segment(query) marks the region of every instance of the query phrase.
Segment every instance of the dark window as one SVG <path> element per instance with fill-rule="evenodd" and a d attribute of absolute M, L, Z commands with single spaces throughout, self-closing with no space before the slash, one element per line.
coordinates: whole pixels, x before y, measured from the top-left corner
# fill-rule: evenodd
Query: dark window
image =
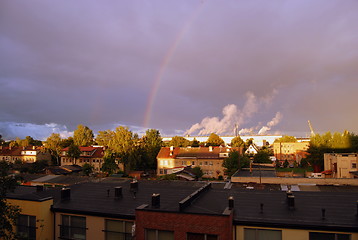
<path fill-rule="evenodd" d="M 187 240 L 217 240 L 219 236 L 211 234 L 207 234 L 191 233 L 187 233 Z"/>
<path fill-rule="evenodd" d="M 128 240 L 132 239 L 132 230 L 133 222 L 120 221 L 114 220 L 105 220 L 105 231 L 104 229 L 105 235 L 105 239 L 108 240 Z"/>
<path fill-rule="evenodd" d="M 84 217 L 73 216 L 67 215 L 62 215 L 62 225 L 60 225 L 60 238 L 63 239 L 86 239 L 86 218 Z"/>
<path fill-rule="evenodd" d="M 244 240 L 268 240 L 266 239 L 275 240 L 281 240 L 282 238 L 282 234 L 281 230 L 273 230 L 261 229 L 245 228 L 244 231 Z"/>
<path fill-rule="evenodd" d="M 35 216 L 23 215 L 19 215 L 17 222 L 17 231 L 18 239 L 25 240 L 35 240 L 36 238 L 36 218 Z"/>
<path fill-rule="evenodd" d="M 346 234 L 330 233 L 311 232 L 310 232 L 309 235 L 309 240 L 349 240 L 351 239 L 351 235 L 350 234 Z"/>
<path fill-rule="evenodd" d="M 167 231 L 151 229 L 145 229 L 145 239 L 148 240 L 174 240 L 174 232 L 172 231 Z"/>
<path fill-rule="evenodd" d="M 352 163 L 352 168 L 356 168 L 357 164 L 356 166 L 356 163 Z"/>

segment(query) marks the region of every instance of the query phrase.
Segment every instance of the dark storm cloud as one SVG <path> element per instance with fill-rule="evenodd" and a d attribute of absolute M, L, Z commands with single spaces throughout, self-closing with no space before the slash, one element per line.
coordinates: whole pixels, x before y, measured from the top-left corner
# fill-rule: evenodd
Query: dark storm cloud
<path fill-rule="evenodd" d="M 150 127 L 158 128 L 168 133 L 188 129 L 206 117 L 222 117 L 222 109 L 229 104 L 235 104 L 240 111 L 244 108 L 247 93 L 251 92 L 258 100 L 258 110 L 247 121 L 243 121 L 242 128 L 262 126 L 271 121 L 278 112 L 283 116 L 282 121 L 271 129 L 275 131 L 308 132 L 307 122 L 309 118 L 317 131 L 339 131 L 346 129 L 357 132 L 355 108 L 358 70 L 358 34 L 356 30 L 358 3 L 353 1 L 226 1 L 157 1 L 78 1 L 74 2 L 66 1 L 39 2 L 1 1 L 0 7 L 0 126 L 4 133 L 11 123 L 26 123 L 42 126 L 51 123 L 69 127 L 58 131 L 71 131 L 80 123 L 93 127 L 95 131 L 107 129 L 118 123 L 140 127 L 143 122 L 148 98 L 160 69 L 164 69 L 151 114 Z M 167 65 L 162 62 L 170 50 L 174 50 Z"/>

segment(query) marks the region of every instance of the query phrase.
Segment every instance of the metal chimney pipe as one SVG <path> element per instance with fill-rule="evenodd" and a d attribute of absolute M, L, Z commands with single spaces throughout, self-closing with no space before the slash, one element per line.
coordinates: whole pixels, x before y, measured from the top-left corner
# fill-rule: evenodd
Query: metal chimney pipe
<path fill-rule="evenodd" d="M 289 195 L 287 196 L 288 204 L 289 208 L 291 209 L 295 208 L 295 199 L 294 195 Z"/>
<path fill-rule="evenodd" d="M 152 196 L 152 207 L 157 208 L 161 207 L 160 206 L 160 194 L 153 193 Z"/>
<path fill-rule="evenodd" d="M 231 196 L 228 198 L 228 202 L 229 208 L 230 210 L 234 209 L 234 198 L 235 197 Z"/>
<path fill-rule="evenodd" d="M 119 198 L 122 197 L 122 187 L 120 186 L 116 187 L 115 188 L 115 198 Z"/>

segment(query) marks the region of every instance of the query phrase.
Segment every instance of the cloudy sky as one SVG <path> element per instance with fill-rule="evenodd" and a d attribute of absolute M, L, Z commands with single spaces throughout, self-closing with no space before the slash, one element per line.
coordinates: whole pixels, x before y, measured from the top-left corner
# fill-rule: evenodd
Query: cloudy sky
<path fill-rule="evenodd" d="M 42 140 L 55 131 L 68 137 L 78 124 L 88 125 L 93 131 L 112 129 L 120 125 L 130 126 L 132 130 L 139 132 L 146 128 L 160 129 L 162 135 L 205 134 L 216 132 L 222 135 L 234 133 L 235 123 L 240 133 L 281 134 L 306 135 L 309 131 L 307 120 L 311 122 L 316 132 L 349 130 L 358 133 L 357 91 L 358 87 L 358 1 L 321 0 L 271 1 L 162 0 L 140 1 L 133 0 L 113 1 L 30 1 L 2 0 L 0 4 L 0 134 L 7 139 L 29 135 Z"/>

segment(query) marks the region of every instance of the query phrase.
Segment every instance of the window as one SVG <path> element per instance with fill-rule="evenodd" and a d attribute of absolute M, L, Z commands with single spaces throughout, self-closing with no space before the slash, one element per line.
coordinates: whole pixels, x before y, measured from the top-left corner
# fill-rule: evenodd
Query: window
<path fill-rule="evenodd" d="M 108 240 L 128 240 L 132 239 L 132 232 L 133 222 L 120 221 L 114 220 L 105 220 L 105 231 L 104 229 L 105 235 L 105 239 Z"/>
<path fill-rule="evenodd" d="M 309 235 L 309 240 L 349 240 L 351 239 L 351 235 L 350 234 L 346 234 L 330 233 L 311 232 L 310 232 Z"/>
<path fill-rule="evenodd" d="M 192 161 L 192 165 L 195 165 L 195 163 L 196 162 Z"/>
<path fill-rule="evenodd" d="M 217 240 L 218 238 L 218 236 L 217 235 L 207 234 L 191 233 L 187 233 L 187 240 Z"/>
<path fill-rule="evenodd" d="M 268 239 L 273 240 L 280 240 L 282 239 L 282 235 L 281 230 L 273 230 L 261 229 L 257 229 L 245 228 L 244 231 L 244 240 L 264 240 Z"/>
<path fill-rule="evenodd" d="M 86 239 L 86 218 L 84 217 L 73 216 L 67 215 L 62 215 L 62 225 L 60 225 L 60 238 L 63 239 Z"/>
<path fill-rule="evenodd" d="M 357 168 L 357 167 L 356 163 L 352 163 L 352 168 Z"/>
<path fill-rule="evenodd" d="M 213 164 L 212 160 L 211 162 L 210 160 L 209 165 L 211 165 L 212 167 Z"/>
<path fill-rule="evenodd" d="M 158 169 L 160 170 L 160 174 L 164 174 L 164 173 L 163 169 Z"/>
<path fill-rule="evenodd" d="M 35 216 L 23 215 L 19 215 L 17 222 L 17 229 L 18 239 L 25 240 L 35 240 L 36 238 L 36 218 Z"/>
<path fill-rule="evenodd" d="M 146 229 L 145 232 L 145 239 L 148 240 L 174 240 L 174 232 L 172 231 L 167 231 L 151 229 Z"/>

